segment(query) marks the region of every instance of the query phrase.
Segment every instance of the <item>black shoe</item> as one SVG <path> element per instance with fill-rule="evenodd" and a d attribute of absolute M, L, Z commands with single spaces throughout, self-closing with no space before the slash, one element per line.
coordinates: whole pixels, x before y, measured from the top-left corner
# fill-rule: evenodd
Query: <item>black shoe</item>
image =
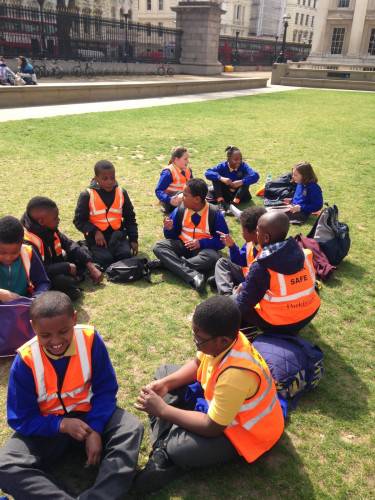
<path fill-rule="evenodd" d="M 193 288 L 198 292 L 202 292 L 205 288 L 205 278 L 203 274 L 199 273 L 197 273 L 194 277 L 192 281 L 190 283 Z"/>
<path fill-rule="evenodd" d="M 212 292 L 213 290 L 213 292 L 217 291 L 217 285 L 216 283 L 215 276 L 210 276 L 207 280 L 207 284 L 208 284 Z"/>
<path fill-rule="evenodd" d="M 162 262 L 158 259 L 155 259 L 148 262 L 148 266 L 151 271 L 153 271 L 157 269 L 162 269 L 163 267 L 163 266 Z"/>
<path fill-rule="evenodd" d="M 137 493 L 142 494 L 151 493 L 159 490 L 178 477 L 183 474 L 183 471 L 171 461 L 165 449 L 161 448 L 156 448 L 152 453 L 145 467 L 135 476 L 134 486 Z"/>

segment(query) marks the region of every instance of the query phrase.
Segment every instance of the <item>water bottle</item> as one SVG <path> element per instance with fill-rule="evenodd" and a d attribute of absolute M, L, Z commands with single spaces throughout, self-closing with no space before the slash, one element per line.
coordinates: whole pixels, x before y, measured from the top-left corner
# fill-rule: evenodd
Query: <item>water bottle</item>
<path fill-rule="evenodd" d="M 268 173 L 266 179 L 266 183 L 268 183 L 272 181 L 272 177 L 271 173 Z"/>

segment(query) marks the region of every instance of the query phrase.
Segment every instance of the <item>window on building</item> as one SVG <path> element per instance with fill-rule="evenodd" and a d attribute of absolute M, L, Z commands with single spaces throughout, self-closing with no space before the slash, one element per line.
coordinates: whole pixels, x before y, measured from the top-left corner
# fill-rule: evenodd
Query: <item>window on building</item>
<path fill-rule="evenodd" d="M 310 45 L 311 44 L 313 36 L 313 32 L 310 32 L 309 41 Z"/>
<path fill-rule="evenodd" d="M 240 20 L 241 18 L 241 7 L 242 6 L 238 5 L 236 7 L 236 20 Z"/>
<path fill-rule="evenodd" d="M 369 45 L 368 52 L 371 55 L 375 55 L 375 29 L 372 29 L 371 32 Z"/>
<path fill-rule="evenodd" d="M 111 15 L 112 19 L 116 19 L 116 9 L 115 7 L 111 7 Z M 121 16 L 121 12 L 120 15 Z M 121 19 L 121 17 L 119 18 Z"/>
<path fill-rule="evenodd" d="M 298 36 L 298 41 L 300 44 L 302 37 L 302 31 L 299 31 Z"/>
<path fill-rule="evenodd" d="M 345 33 L 345 28 L 341 27 L 335 27 L 334 29 L 333 27 L 331 46 L 331 54 L 341 54 L 342 52 L 343 45 Z"/>
<path fill-rule="evenodd" d="M 300 5 L 300 0 L 297 0 L 297 5 Z"/>
<path fill-rule="evenodd" d="M 299 15 L 298 11 L 295 15 L 295 24 L 298 24 Z"/>
<path fill-rule="evenodd" d="M 307 27 L 309 20 L 309 15 L 306 15 L 305 24 Z"/>
<path fill-rule="evenodd" d="M 349 7 L 350 1 L 351 0 L 338 0 L 338 7 L 341 8 L 345 8 Z"/>
<path fill-rule="evenodd" d="M 317 0 L 314 0 L 313 7 L 315 10 L 316 6 Z"/>
<path fill-rule="evenodd" d="M 295 42 L 297 38 L 297 30 L 294 30 L 293 33 L 293 42 Z"/>
<path fill-rule="evenodd" d="M 305 6 L 306 2 L 306 0 L 303 0 L 303 6 Z"/>
<path fill-rule="evenodd" d="M 315 26 L 314 25 L 314 16 L 312 16 L 311 19 L 311 27 Z"/>
<path fill-rule="evenodd" d="M 312 6 L 311 5 L 311 0 L 308 0 L 308 7 Z"/>
<path fill-rule="evenodd" d="M 164 0 L 158 0 L 158 4 L 159 10 L 163 10 L 164 6 Z"/>
<path fill-rule="evenodd" d="M 300 17 L 300 25 L 303 25 L 304 18 L 304 14 L 301 14 Z"/>
<path fill-rule="evenodd" d="M 147 36 L 150 37 L 151 37 L 151 23 L 146 23 L 147 27 Z"/>
<path fill-rule="evenodd" d="M 152 9 L 152 0 L 146 0 L 146 9 L 147 11 L 151 11 Z"/>
<path fill-rule="evenodd" d="M 163 24 L 164 23 L 160 22 L 158 24 L 158 36 L 161 37 L 163 36 Z"/>

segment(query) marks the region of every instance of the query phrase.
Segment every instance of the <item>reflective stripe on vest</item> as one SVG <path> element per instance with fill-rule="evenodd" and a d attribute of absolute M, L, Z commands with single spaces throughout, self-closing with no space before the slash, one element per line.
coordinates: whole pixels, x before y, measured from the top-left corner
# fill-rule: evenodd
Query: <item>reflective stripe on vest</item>
<path fill-rule="evenodd" d="M 291 275 L 284 275 L 276 272 L 270 269 L 267 269 L 270 275 L 270 287 L 262 299 L 256 307 L 257 313 L 266 321 L 271 324 L 278 325 L 286 325 L 300 322 L 312 315 L 320 307 L 320 300 L 318 295 L 315 290 L 315 273 L 312 261 L 312 254 L 310 250 L 304 250 L 305 257 L 303 270 Z"/>
<path fill-rule="evenodd" d="M 201 218 L 199 223 L 196 227 L 191 219 L 194 214 L 197 213 L 190 209 L 185 208 L 183 217 L 182 222 L 181 232 L 179 237 L 184 243 L 195 239 L 213 238 L 210 232 L 209 223 L 209 205 L 206 201 L 205 207 L 199 212 Z"/>
<path fill-rule="evenodd" d="M 99 229 L 99 230 L 104 231 L 110 226 L 115 230 L 121 229 L 122 219 L 122 213 L 124 202 L 124 197 L 122 189 L 117 185 L 113 203 L 108 210 L 96 189 L 88 188 L 87 190 L 90 196 L 89 201 L 89 221 Z"/>
<path fill-rule="evenodd" d="M 91 350 L 94 337 L 94 327 L 83 325 L 77 325 L 74 329 L 73 341 L 75 342 L 76 354 L 70 356 L 60 393 L 58 390 L 58 382 L 55 370 L 51 362 L 39 344 L 37 337 L 35 337 L 21 347 L 18 351 L 23 360 L 31 369 L 33 373 L 39 407 L 42 415 L 57 414 L 64 414 L 71 411 L 89 411 L 91 407 L 92 390 L 91 385 L 92 372 L 91 363 Z"/>
<path fill-rule="evenodd" d="M 179 168 L 172 164 L 167 167 L 170 172 L 172 176 L 172 181 L 169 185 L 165 192 L 168 194 L 172 194 L 183 191 L 187 182 L 191 177 L 191 170 L 188 168 L 185 169 L 184 174 L 182 172 Z"/>
<path fill-rule="evenodd" d="M 34 287 L 31 281 L 30 276 L 31 262 L 33 251 L 32 247 L 29 245 L 24 245 L 24 243 L 21 247 L 20 255 L 23 266 L 25 271 L 27 283 L 27 290 L 31 295 L 32 291 L 33 293 Z"/>
<path fill-rule="evenodd" d="M 211 404 L 216 383 L 221 374 L 228 368 L 236 368 L 248 370 L 257 374 L 260 380 L 258 390 L 254 396 L 244 401 L 232 423 L 228 425 L 224 432 L 236 449 L 248 462 L 252 462 L 274 445 L 283 433 L 284 421 L 277 397 L 276 388 L 268 367 L 264 360 L 240 332 L 235 344 L 209 376 L 204 388 L 204 394 L 207 401 Z M 198 381 L 202 382 L 201 364 L 197 376 Z"/>
<path fill-rule="evenodd" d="M 24 227 L 24 240 L 25 240 L 35 246 L 39 253 L 43 262 L 45 258 L 45 252 L 43 240 L 38 236 L 34 233 L 31 232 Z M 54 246 L 55 254 L 58 256 L 62 254 L 62 250 L 61 241 L 59 237 L 57 231 L 54 234 Z"/>

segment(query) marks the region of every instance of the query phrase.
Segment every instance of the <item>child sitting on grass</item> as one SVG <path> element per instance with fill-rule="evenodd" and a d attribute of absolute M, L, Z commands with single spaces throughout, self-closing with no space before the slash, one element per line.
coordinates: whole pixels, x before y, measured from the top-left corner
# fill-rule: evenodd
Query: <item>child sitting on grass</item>
<path fill-rule="evenodd" d="M 11 368 L 8 389 L 7 409 L 8 423 L 15 433 L 0 451 L 0 484 L 2 489 L 17 499 L 40 500 L 64 499 L 69 500 L 74 498 L 54 482 L 46 467 L 60 460 L 62 455 L 69 450 L 68 458 L 77 452 L 77 446 L 81 445 L 86 450 L 87 466 L 99 466 L 95 482 L 90 488 L 79 495 L 80 500 L 107 498 L 122 499 L 130 487 L 137 462 L 143 429 L 138 419 L 116 406 L 117 380 L 107 350 L 102 339 L 92 326 L 76 324 L 76 313 L 68 296 L 60 292 L 48 292 L 35 299 L 30 309 L 30 316 L 36 336 L 20 348 Z M 82 475 L 86 468 L 82 463 Z"/>
<path fill-rule="evenodd" d="M 91 254 L 85 246 L 81 246 L 59 231 L 59 211 L 55 202 L 49 198 L 38 196 L 30 200 L 21 221 L 25 229 L 25 241 L 33 245 L 38 251 L 52 284 L 52 289 L 64 292 L 73 300 L 79 299 L 81 293 L 78 283 L 82 280 L 84 271 L 87 270 L 94 283 L 99 283 L 102 278 L 102 273 L 94 264 Z"/>
<path fill-rule="evenodd" d="M 245 209 L 239 217 L 242 233 L 245 243 L 240 250 L 230 234 L 221 233 L 221 239 L 229 249 L 230 258 L 220 258 L 217 262 L 215 268 L 215 276 L 208 279 L 209 285 L 214 288 L 216 286 L 219 294 L 226 295 L 231 295 L 234 288 L 244 281 L 251 266 L 260 250 L 257 239 L 256 229 L 259 218 L 266 213 L 265 207 L 256 206 Z"/>
<path fill-rule="evenodd" d="M 96 163 L 94 168 L 95 176 L 91 183 L 89 188 L 80 194 L 75 212 L 74 223 L 77 229 L 83 233 L 94 260 L 104 269 L 115 262 L 138 254 L 138 228 L 135 213 L 127 191 L 117 185 L 115 168 L 113 164 L 105 159 Z"/>

